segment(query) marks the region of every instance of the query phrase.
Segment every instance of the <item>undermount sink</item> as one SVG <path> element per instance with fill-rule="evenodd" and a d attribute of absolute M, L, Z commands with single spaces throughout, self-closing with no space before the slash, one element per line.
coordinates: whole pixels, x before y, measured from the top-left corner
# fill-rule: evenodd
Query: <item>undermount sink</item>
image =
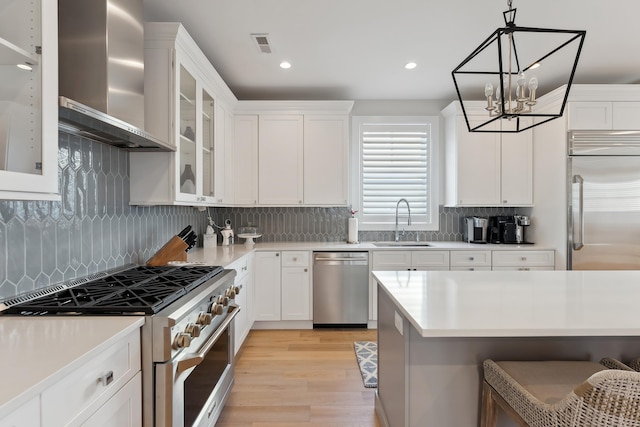
<path fill-rule="evenodd" d="M 400 242 L 391 241 L 389 242 L 373 242 L 373 245 L 377 247 L 427 247 L 432 246 L 428 243 L 424 242 L 398 241 Z"/>

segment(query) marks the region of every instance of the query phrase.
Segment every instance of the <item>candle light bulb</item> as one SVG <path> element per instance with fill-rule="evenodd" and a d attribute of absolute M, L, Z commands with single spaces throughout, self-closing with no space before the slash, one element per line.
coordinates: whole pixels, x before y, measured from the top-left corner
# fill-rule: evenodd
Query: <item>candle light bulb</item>
<path fill-rule="evenodd" d="M 528 87 L 531 90 L 536 90 L 538 87 L 538 80 L 536 77 L 532 77 L 529 82 Z"/>
<path fill-rule="evenodd" d="M 493 86 L 489 81 L 485 86 L 485 92 L 484 92 L 486 97 L 491 97 L 493 94 L 493 90 L 494 90 Z"/>
<path fill-rule="evenodd" d="M 528 87 L 530 91 L 529 99 L 526 102 L 527 105 L 531 107 L 537 103 L 536 98 L 536 91 L 538 87 L 538 80 L 536 77 L 532 77 L 528 83 Z"/>
<path fill-rule="evenodd" d="M 517 101 L 522 102 L 526 100 L 525 87 L 526 80 L 524 72 L 521 71 L 518 75 L 516 82 L 517 85 L 516 90 L 516 97 Z"/>

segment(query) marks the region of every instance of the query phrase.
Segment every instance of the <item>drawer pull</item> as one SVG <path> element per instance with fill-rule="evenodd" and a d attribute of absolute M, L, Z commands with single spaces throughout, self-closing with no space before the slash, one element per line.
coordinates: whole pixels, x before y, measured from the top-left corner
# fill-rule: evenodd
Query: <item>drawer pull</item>
<path fill-rule="evenodd" d="M 297 257 L 293 257 L 292 259 L 295 263 L 298 259 Z"/>
<path fill-rule="evenodd" d="M 308 272 L 308 269 L 306 268 L 304 268 L 304 272 Z"/>
<path fill-rule="evenodd" d="M 105 386 L 107 386 L 113 382 L 113 376 L 114 378 L 113 371 L 109 371 L 109 372 L 98 379 L 98 381 L 104 385 Z"/>
<path fill-rule="evenodd" d="M 522 267 L 518 269 L 521 271 L 528 271 L 531 269 L 527 267 Z"/>
<path fill-rule="evenodd" d="M 522 262 L 523 261 L 526 261 L 527 259 L 527 257 L 523 257 L 525 256 L 521 257 Z"/>
<path fill-rule="evenodd" d="M 470 262 L 471 261 L 475 260 L 474 259 L 473 255 L 472 257 L 469 257 Z"/>

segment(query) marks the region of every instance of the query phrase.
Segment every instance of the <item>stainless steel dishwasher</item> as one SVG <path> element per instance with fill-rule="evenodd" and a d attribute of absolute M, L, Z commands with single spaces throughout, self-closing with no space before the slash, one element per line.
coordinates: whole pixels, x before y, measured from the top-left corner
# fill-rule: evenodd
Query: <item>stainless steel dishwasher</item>
<path fill-rule="evenodd" d="M 313 252 L 313 327 L 366 327 L 368 322 L 369 294 L 369 279 L 368 252 Z"/>

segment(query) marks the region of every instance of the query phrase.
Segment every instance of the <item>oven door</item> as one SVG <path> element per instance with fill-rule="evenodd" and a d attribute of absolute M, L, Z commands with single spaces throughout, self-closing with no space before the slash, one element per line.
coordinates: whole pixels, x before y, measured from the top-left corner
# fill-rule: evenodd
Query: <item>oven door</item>
<path fill-rule="evenodd" d="M 155 427 L 171 427 L 212 426 L 219 416 L 234 381 L 234 318 L 241 309 L 236 306 L 231 306 L 224 320 L 195 353 L 180 353 L 175 359 L 165 363 L 156 363 L 155 368 Z"/>

